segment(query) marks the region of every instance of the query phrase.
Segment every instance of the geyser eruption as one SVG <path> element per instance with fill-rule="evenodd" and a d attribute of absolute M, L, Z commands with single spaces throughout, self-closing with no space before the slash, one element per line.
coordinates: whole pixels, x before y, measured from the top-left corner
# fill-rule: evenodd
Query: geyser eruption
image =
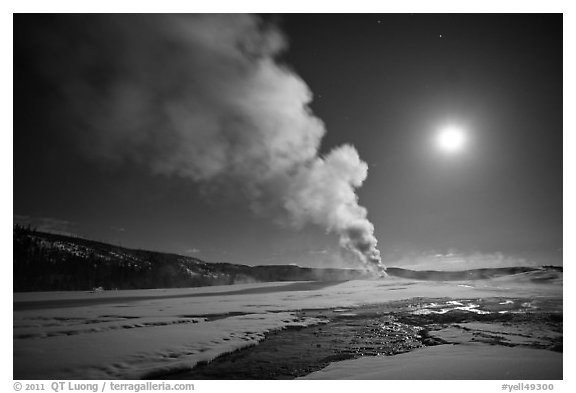
<path fill-rule="evenodd" d="M 335 149 L 323 158 L 317 156 L 310 162 L 301 164 L 296 173 L 290 180 L 285 197 L 283 206 L 289 213 L 291 219 L 298 224 L 310 222 L 323 226 L 329 231 L 339 234 L 341 246 L 352 251 L 372 270 L 380 271 L 384 270 L 377 245 L 377 239 L 373 236 L 374 228 L 371 222 L 366 218 L 367 210 L 358 204 L 355 188 L 360 187 L 367 176 L 367 164 L 361 160 L 355 148 L 350 145 L 345 145 Z"/>
<path fill-rule="evenodd" d="M 99 160 L 130 161 L 146 166 L 156 173 L 181 176 L 196 182 L 214 185 L 233 182 L 244 192 L 253 210 L 261 214 L 272 215 L 278 221 L 298 227 L 311 222 L 339 236 L 341 246 L 352 251 L 373 271 L 383 271 L 373 225 L 367 220 L 367 210 L 359 205 L 355 190 L 366 178 L 368 169 L 353 146 L 347 145 L 336 148 L 324 156 L 319 156 L 319 146 L 325 131 L 323 123 L 311 113 L 309 105 L 313 96 L 305 83 L 276 58 L 287 47 L 284 37 L 276 27 L 255 16 L 243 15 L 160 15 L 74 16 L 42 16 L 29 36 L 30 50 L 41 51 L 42 69 L 58 96 L 53 102 L 55 116 L 63 116 L 70 127 L 62 132 L 75 138 L 89 157 Z"/>

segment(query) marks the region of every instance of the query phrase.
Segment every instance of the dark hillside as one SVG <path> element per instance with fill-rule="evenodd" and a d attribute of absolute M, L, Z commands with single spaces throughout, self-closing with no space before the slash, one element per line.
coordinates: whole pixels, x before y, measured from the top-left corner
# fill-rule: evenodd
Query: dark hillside
<path fill-rule="evenodd" d="M 14 291 L 91 290 L 95 288 L 110 289 L 131 289 L 154 288 L 191 287 L 257 282 L 282 281 L 341 281 L 363 277 L 366 274 L 359 270 L 337 269 L 322 269 L 304 268 L 290 265 L 270 266 L 251 266 L 226 263 L 209 263 L 196 258 L 173 254 L 131 249 L 85 239 L 41 232 L 15 225 L 13 233 L 14 240 Z"/>

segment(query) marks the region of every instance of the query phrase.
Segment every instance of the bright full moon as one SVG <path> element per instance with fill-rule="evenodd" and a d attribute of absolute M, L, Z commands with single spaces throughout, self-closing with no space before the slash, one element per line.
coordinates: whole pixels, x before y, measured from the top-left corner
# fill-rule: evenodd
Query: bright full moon
<path fill-rule="evenodd" d="M 447 127 L 440 131 L 437 137 L 437 143 L 439 148 L 443 151 L 449 153 L 455 153 L 460 151 L 464 148 L 466 140 L 465 134 L 462 129 L 455 127 Z"/>

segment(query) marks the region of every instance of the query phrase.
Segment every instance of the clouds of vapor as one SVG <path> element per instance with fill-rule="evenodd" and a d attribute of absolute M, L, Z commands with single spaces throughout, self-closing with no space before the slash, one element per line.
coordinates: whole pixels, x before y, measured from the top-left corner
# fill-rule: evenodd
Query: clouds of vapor
<path fill-rule="evenodd" d="M 324 158 L 317 157 L 310 165 L 302 166 L 289 184 L 284 206 L 288 210 L 293 221 L 298 224 L 310 221 L 319 225 L 325 226 L 328 230 L 339 234 L 341 246 L 356 252 L 362 259 L 376 265 L 380 265 L 380 254 L 377 248 L 377 241 L 373 234 L 374 226 L 366 219 L 367 211 L 364 207 L 358 205 L 355 188 L 361 186 L 367 175 L 367 164 L 360 160 L 356 150 L 351 145 L 344 145 L 332 151 Z"/>
<path fill-rule="evenodd" d="M 69 132 L 81 143 L 87 155 L 97 160 L 132 161 L 148 167 L 155 173 L 181 176 L 197 182 L 235 182 L 246 195 L 254 211 L 281 215 L 283 221 L 298 226 L 313 223 L 339 235 L 342 246 L 356 253 L 370 267 L 381 267 L 373 225 L 366 218 L 367 210 L 358 205 L 355 189 L 361 186 L 367 175 L 367 166 L 352 146 L 341 146 L 323 157 L 319 157 L 318 149 L 325 130 L 322 122 L 312 114 L 308 106 L 312 97 L 310 90 L 300 78 L 275 59 L 287 47 L 284 37 L 275 27 L 254 16 L 242 15 L 215 15 L 109 16 L 68 16 L 55 23 L 38 23 L 36 49 L 44 52 L 42 71 L 59 95 L 58 108 L 66 108 L 63 114 L 71 125 Z"/>

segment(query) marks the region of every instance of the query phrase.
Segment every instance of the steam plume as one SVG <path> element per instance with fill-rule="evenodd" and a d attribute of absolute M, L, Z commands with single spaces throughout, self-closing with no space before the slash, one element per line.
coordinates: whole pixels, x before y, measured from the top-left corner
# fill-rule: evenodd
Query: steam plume
<path fill-rule="evenodd" d="M 367 167 L 353 146 L 345 145 L 319 157 L 319 145 L 325 132 L 324 124 L 310 112 L 309 106 L 312 96 L 305 82 L 276 59 L 286 47 L 286 40 L 276 27 L 254 16 L 233 15 L 68 16 L 53 23 L 38 23 L 34 50 L 42 50 L 44 55 L 42 69 L 59 95 L 57 106 L 66 109 L 64 115 L 87 155 L 97 160 L 130 161 L 146 166 L 155 173 L 180 176 L 202 183 L 236 182 L 245 193 L 253 210 L 263 214 L 273 214 L 279 220 L 297 227 L 311 222 L 339 235 L 341 246 L 354 252 L 370 269 L 381 270 L 382 266 L 373 227 L 367 219 L 367 210 L 358 204 L 355 189 L 361 186 L 367 175 Z"/>

